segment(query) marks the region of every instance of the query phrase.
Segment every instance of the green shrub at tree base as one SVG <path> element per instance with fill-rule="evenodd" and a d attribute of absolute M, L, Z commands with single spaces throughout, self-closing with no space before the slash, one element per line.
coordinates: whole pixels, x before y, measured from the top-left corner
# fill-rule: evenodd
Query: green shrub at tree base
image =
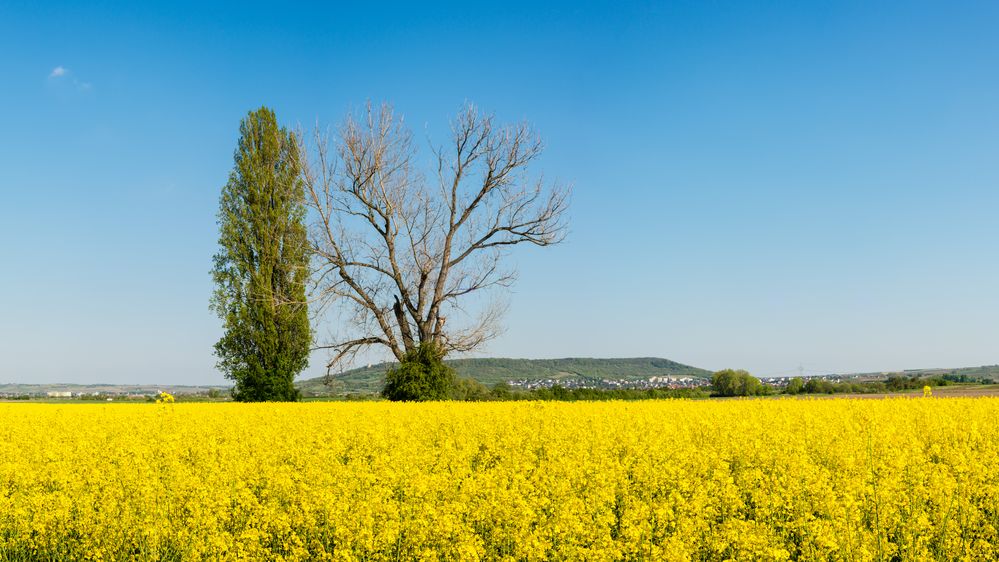
<path fill-rule="evenodd" d="M 384 398 L 395 401 L 425 401 L 446 400 L 450 398 L 456 386 L 456 378 L 455 371 L 443 362 L 443 357 L 437 346 L 429 343 L 423 343 L 407 353 L 399 365 L 386 372 L 386 384 L 382 392 Z"/>

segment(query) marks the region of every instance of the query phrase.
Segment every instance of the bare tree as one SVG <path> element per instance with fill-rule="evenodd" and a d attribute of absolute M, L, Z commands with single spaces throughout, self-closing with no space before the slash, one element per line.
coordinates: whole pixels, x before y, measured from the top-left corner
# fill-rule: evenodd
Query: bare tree
<path fill-rule="evenodd" d="M 467 104 L 452 123 L 450 144 L 434 148 L 429 173 L 419 171 L 411 134 L 389 106 L 368 107 L 362 119 L 348 116 L 332 139 L 317 128 L 312 155 L 303 154 L 307 195 L 315 220 L 310 234 L 316 261 L 316 296 L 325 311 L 332 306 L 347 313 L 349 332 L 320 347 L 331 351 L 327 374 L 343 368 L 361 351 L 377 345 L 388 349 L 398 361 L 421 343 L 434 343 L 443 353 L 472 351 L 497 334 L 502 308 L 494 299 L 476 299 L 474 295 L 490 293 L 490 289 L 509 286 L 516 274 L 502 263 L 507 249 L 520 243 L 549 246 L 564 240 L 569 188 L 527 177 L 527 168 L 542 152 L 542 143 L 528 125 L 496 126 L 491 118 Z"/>

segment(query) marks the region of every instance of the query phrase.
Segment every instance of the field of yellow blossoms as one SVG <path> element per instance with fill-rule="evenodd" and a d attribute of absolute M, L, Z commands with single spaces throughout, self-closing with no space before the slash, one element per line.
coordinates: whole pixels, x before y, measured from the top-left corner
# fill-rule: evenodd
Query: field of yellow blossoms
<path fill-rule="evenodd" d="M 0 560 L 733 560 L 999 560 L 999 399 L 916 398 L 877 400 L 765 400 L 578 403 L 385 403 L 65 405 L 0 403 Z"/>

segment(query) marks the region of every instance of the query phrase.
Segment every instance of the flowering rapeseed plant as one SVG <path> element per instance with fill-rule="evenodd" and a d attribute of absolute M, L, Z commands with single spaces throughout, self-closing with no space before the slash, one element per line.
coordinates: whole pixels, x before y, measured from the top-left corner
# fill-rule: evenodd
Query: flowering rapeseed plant
<path fill-rule="evenodd" d="M 610 403 L 436 403 L 174 404 L 169 415 L 147 406 L 0 404 L 0 560 L 726 560 L 855 560 L 998 559 L 999 547 L 999 399 L 944 399 L 930 400 L 788 400 Z"/>

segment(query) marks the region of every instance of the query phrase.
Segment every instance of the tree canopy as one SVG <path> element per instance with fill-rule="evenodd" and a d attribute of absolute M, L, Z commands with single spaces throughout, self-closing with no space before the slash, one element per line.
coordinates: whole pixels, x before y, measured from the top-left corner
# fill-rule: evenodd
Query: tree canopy
<path fill-rule="evenodd" d="M 712 385 L 717 395 L 722 396 L 754 396 L 764 394 L 766 390 L 762 383 L 757 379 L 744 370 L 738 370 L 726 369 L 714 373 L 712 377 Z"/>
<path fill-rule="evenodd" d="M 309 275 L 309 249 L 305 220 L 306 212 L 296 136 L 279 127 L 273 110 L 263 107 L 251 112 L 242 120 L 233 169 L 221 193 L 218 217 L 219 233 L 219 252 L 215 255 L 212 275 L 216 285 L 211 306 L 223 321 L 224 335 L 215 345 L 219 369 L 235 382 L 233 397 L 243 401 L 298 400 L 298 392 L 293 383 L 295 376 L 307 366 L 312 339 L 306 299 L 306 285 Z"/>

